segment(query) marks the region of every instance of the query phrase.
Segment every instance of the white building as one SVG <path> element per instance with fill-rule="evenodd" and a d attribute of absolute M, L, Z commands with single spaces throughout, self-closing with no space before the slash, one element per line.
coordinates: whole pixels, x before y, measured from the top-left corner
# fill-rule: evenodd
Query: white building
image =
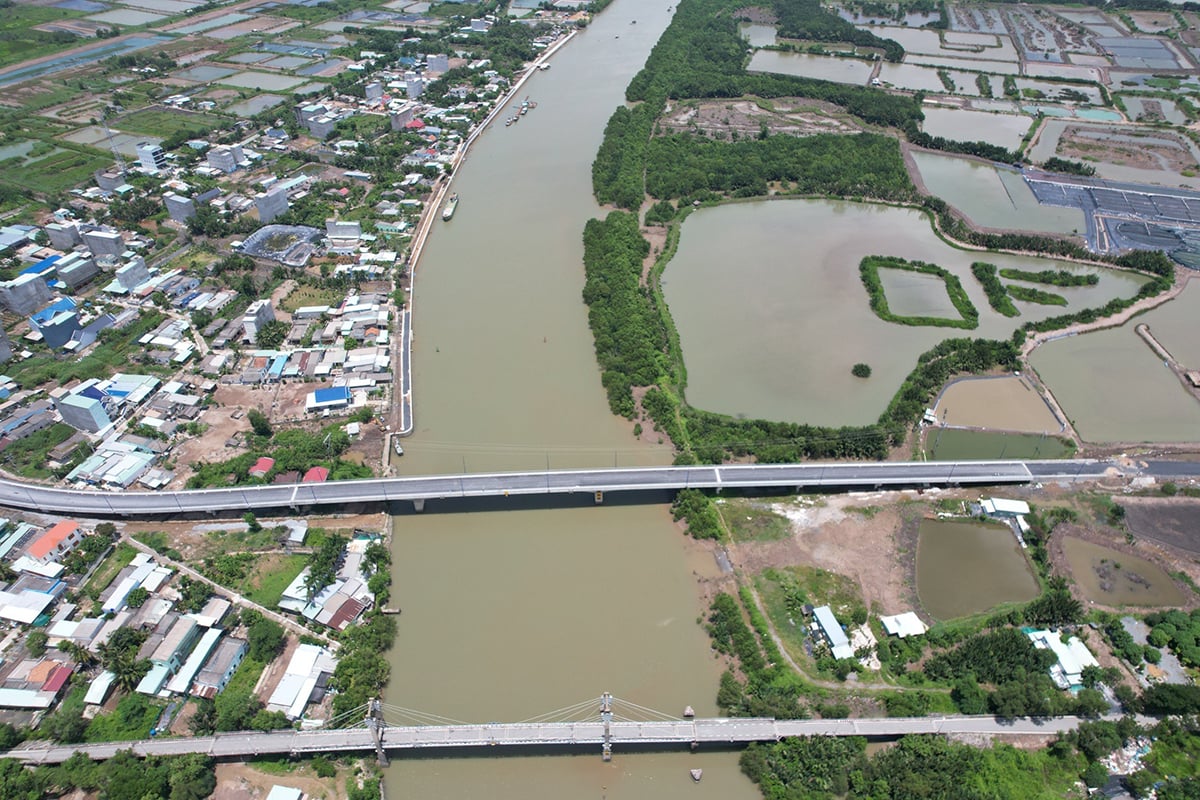
<path fill-rule="evenodd" d="M 150 142 L 141 142 L 136 145 L 137 156 L 142 169 L 154 174 L 167 168 L 166 152 L 157 144 Z"/>
<path fill-rule="evenodd" d="M 332 654 L 324 648 L 310 644 L 301 644 L 295 650 L 283 677 L 269 699 L 266 707 L 268 711 L 283 711 L 289 719 L 294 720 L 302 716 L 305 708 L 318 688 L 323 688 L 324 682 L 333 671 L 336 665 L 336 661 Z"/>
<path fill-rule="evenodd" d="M 269 299 L 261 299 L 255 301 L 248 306 L 243 317 L 243 323 L 246 339 L 251 342 L 256 342 L 258 332 L 266 323 L 276 320 L 272 305 Z"/>
<path fill-rule="evenodd" d="M 267 224 L 287 212 L 289 207 L 288 196 L 286 189 L 281 187 L 258 195 L 255 199 L 255 205 L 261 222 Z"/>
<path fill-rule="evenodd" d="M 1027 515 L 1031 512 L 1028 504 L 1022 501 L 999 498 L 988 498 L 983 500 L 981 504 L 984 512 L 990 516 L 1001 517 L 1015 517 Z"/>
<path fill-rule="evenodd" d="M 880 617 L 881 622 L 887 634 L 896 636 L 900 638 L 906 638 L 910 636 L 922 635 L 927 632 L 927 627 L 915 612 L 910 611 L 897 615 Z"/>
<path fill-rule="evenodd" d="M 817 624 L 827 640 L 833 657 L 837 659 L 846 659 L 854 657 L 854 651 L 843 629 L 829 606 L 822 606 L 814 609 L 813 613 Z"/>
<path fill-rule="evenodd" d="M 1081 640 L 1073 636 L 1064 643 L 1060 632 L 1047 630 L 1029 632 L 1028 635 L 1036 648 L 1051 650 L 1059 660 L 1050 669 L 1050 676 L 1060 688 L 1067 689 L 1082 685 L 1082 673 L 1085 668 L 1091 666 L 1099 667 L 1099 663 Z"/>

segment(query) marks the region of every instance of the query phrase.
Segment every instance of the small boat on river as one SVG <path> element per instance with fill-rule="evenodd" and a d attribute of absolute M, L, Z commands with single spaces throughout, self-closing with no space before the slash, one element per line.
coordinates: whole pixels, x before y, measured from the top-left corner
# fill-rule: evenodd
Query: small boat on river
<path fill-rule="evenodd" d="M 689 771 L 690 775 L 694 782 L 699 783 L 702 778 L 703 770 L 698 768 L 694 768 Z"/>
<path fill-rule="evenodd" d="M 455 213 L 459 199 L 459 195 L 456 193 L 451 196 L 444 209 L 442 215 L 443 221 L 450 221 Z"/>

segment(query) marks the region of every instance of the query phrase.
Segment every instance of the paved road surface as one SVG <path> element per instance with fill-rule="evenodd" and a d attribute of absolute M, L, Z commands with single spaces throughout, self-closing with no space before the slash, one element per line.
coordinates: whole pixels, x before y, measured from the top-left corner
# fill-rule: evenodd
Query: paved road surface
<path fill-rule="evenodd" d="M 977 462 L 902 463 L 872 462 L 784 465 L 746 465 L 547 471 L 388 478 L 308 484 L 253 486 L 169 492 L 116 492 L 72 490 L 0 479 L 0 505 L 49 513 L 135 516 L 208 511 L 241 511 L 267 508 L 469 497 L 608 492 L 692 488 L 791 487 L 798 489 L 841 488 L 846 487 L 868 489 L 913 486 L 1022 484 L 1051 478 L 1051 473 L 1070 478 L 1099 477 L 1106 465 L 1093 461 L 1057 462 L 1050 468 L 1018 461 L 981 461 Z"/>
<path fill-rule="evenodd" d="M 1056 481 L 1092 480 L 1111 475 L 1147 475 L 1162 479 L 1188 479 L 1200 476 L 1200 465 L 1193 462 L 1154 461 L 1142 468 L 1121 466 L 1114 462 L 1080 459 L 1039 461 L 874 462 L 733 465 L 548 471 L 399 477 L 307 484 L 251 486 L 167 492 L 72 490 L 0 478 L 0 506 L 69 515 L 156 516 L 180 513 L 235 511 L 401 501 L 422 502 L 429 499 L 668 490 L 687 488 L 789 488 L 797 492 L 842 489 L 868 490 L 942 486 L 988 486 Z"/>
<path fill-rule="evenodd" d="M 889 737 L 911 734 L 960 734 L 964 733 L 1007 734 L 1053 733 L 1074 729 L 1083 719 L 1074 717 L 1004 720 L 988 716 L 947 716 L 939 717 L 780 721 L 762 718 L 723 718 L 650 722 L 611 722 L 611 743 L 619 754 L 621 745 L 725 745 L 777 740 L 784 737 L 806 735 Z M 31 764 L 60 763 L 78 751 L 95 760 L 107 759 L 122 750 L 131 750 L 140 757 L 202 753 L 218 758 L 265 754 L 290 754 L 342 751 L 374 751 L 372 733 L 365 729 L 344 730 L 282 731 L 269 733 L 235 732 L 210 737 L 149 739 L 132 742 L 83 745 L 55 745 L 45 742 L 28 743 L 3 755 Z M 604 722 L 481 724 L 439 726 L 387 727 L 382 741 L 389 751 L 502 746 L 571 747 L 595 747 L 598 755 L 604 739 Z"/>

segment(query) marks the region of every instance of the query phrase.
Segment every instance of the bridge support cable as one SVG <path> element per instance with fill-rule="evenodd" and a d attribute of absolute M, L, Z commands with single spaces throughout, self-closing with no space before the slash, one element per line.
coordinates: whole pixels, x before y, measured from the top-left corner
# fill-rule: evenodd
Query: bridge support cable
<path fill-rule="evenodd" d="M 370 714 L 370 708 L 368 702 L 360 705 L 333 717 L 324 724 L 323 728 L 350 728 L 365 727 L 365 720 Z"/>
<path fill-rule="evenodd" d="M 520 721 L 521 724 L 532 724 L 566 722 L 579 722 L 594 719 L 595 708 L 598 702 L 602 702 L 601 698 L 592 697 L 578 703 L 548 712 Z"/>
<path fill-rule="evenodd" d="M 613 702 L 615 718 L 623 721 L 646 722 L 677 722 L 685 717 L 677 714 L 671 714 L 626 700 L 614 697 Z"/>
<path fill-rule="evenodd" d="M 422 726 L 468 725 L 465 721 L 386 703 L 380 702 L 380 707 L 384 714 L 385 723 L 394 727 L 403 727 L 409 724 Z M 396 722 L 387 722 L 388 718 Z"/>

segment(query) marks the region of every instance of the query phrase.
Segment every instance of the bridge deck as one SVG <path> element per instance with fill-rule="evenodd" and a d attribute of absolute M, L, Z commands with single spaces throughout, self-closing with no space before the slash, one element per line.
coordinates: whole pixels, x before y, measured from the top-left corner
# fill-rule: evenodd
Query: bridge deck
<path fill-rule="evenodd" d="M 1004 721 L 993 717 L 951 716 L 945 717 L 891 718 L 846 720 L 778 720 L 762 718 L 721 718 L 651 722 L 611 722 L 611 741 L 618 752 L 622 745 L 645 745 L 738 744 L 807 735 L 889 737 L 912 734 L 988 733 L 993 734 L 1051 733 L 1073 729 L 1081 720 L 1073 716 L 1040 720 L 1023 719 Z M 376 750 L 372 734 L 367 728 L 330 730 L 227 733 L 209 737 L 152 739 L 129 742 L 83 745 L 54 745 L 44 742 L 28 743 L 3 755 L 31 764 L 60 763 L 79 751 L 98 761 L 125 749 L 143 757 L 200 753 L 219 758 L 240 758 L 256 755 Z M 598 753 L 603 740 L 604 723 L 590 722 L 487 724 L 434 726 L 386 727 L 383 737 L 384 748 L 390 751 L 442 750 L 446 748 L 523 747 L 595 747 Z"/>
<path fill-rule="evenodd" d="M 167 492 L 117 492 L 77 490 L 0 480 L 0 506 L 37 510 L 43 513 L 137 516 L 363 503 L 475 497 L 667 490 L 690 488 L 790 488 L 798 491 L 837 488 L 872 489 L 952 485 L 975 486 L 1026 483 L 1043 480 L 1101 477 L 1110 464 L 1088 460 L 1043 462 L 1002 461 L 769 464 L 549 471 L 405 477 L 305 484 L 253 486 Z"/>

